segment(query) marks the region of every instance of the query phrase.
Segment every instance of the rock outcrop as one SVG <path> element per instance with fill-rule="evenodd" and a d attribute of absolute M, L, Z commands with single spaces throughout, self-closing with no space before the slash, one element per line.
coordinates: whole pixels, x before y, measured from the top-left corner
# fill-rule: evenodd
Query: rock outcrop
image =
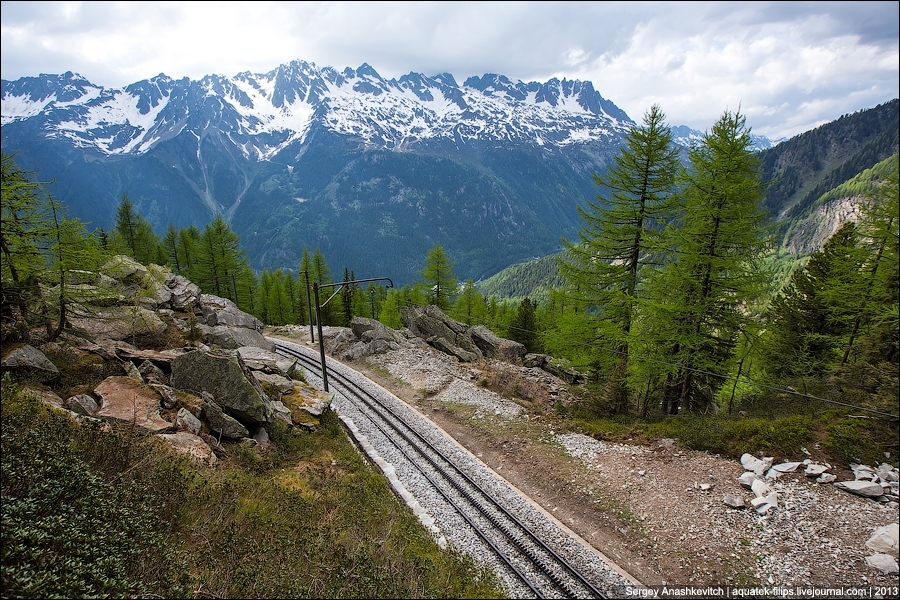
<path fill-rule="evenodd" d="M 115 423 L 130 425 L 147 433 L 166 433 L 174 430 L 174 425 L 161 417 L 161 397 L 156 390 L 131 377 L 116 376 L 105 379 L 93 391 L 100 400 L 100 408 L 93 416 Z"/>
<path fill-rule="evenodd" d="M 272 444 L 268 430 L 278 418 L 288 427 L 299 426 L 313 430 L 333 398 L 303 383 L 304 373 L 294 360 L 273 353 L 274 344 L 262 335 L 263 324 L 227 299 L 200 293 L 200 288 L 187 279 L 157 265 L 143 265 L 126 256 L 114 256 L 97 271 L 71 270 L 67 276 L 68 326 L 55 342 L 40 346 L 58 356 L 75 357 L 100 373 L 120 372 L 104 378 L 90 390 L 70 396 L 66 401 L 44 387 L 30 388 L 41 401 L 79 419 L 97 419 L 159 437 L 171 447 L 211 466 L 226 453 L 220 441 L 244 441 L 263 446 Z M 28 345 L 16 348 L 3 358 L 2 369 L 23 382 L 54 382 L 60 377 L 60 369 L 40 349 Z M 191 343 L 186 346 L 152 350 L 178 338 L 178 331 Z M 59 288 L 50 288 L 41 293 L 58 296 Z"/>
<path fill-rule="evenodd" d="M 212 395 L 225 412 L 243 422 L 252 423 L 271 423 L 274 416 L 270 401 L 255 378 L 250 375 L 249 370 L 243 362 L 238 352 L 225 350 L 205 352 L 199 350 L 181 355 L 172 362 L 172 386 L 179 389 L 189 390 L 198 394 L 206 392 Z"/>
<path fill-rule="evenodd" d="M 437 307 L 432 305 L 423 307 L 413 306 L 405 306 L 400 309 L 401 315 L 406 326 L 412 334 L 423 339 L 431 345 L 448 354 L 456 356 L 463 362 L 469 362 L 485 356 L 468 334 L 468 326 L 449 317 Z"/>
<path fill-rule="evenodd" d="M 525 346 L 518 342 L 499 337 L 484 325 L 468 326 L 448 316 L 436 306 L 409 306 L 401 308 L 401 315 L 407 327 L 395 331 L 376 320 L 360 317 L 353 317 L 350 328 L 324 327 L 322 331 L 323 343 L 326 352 L 343 360 L 354 360 L 367 356 L 381 354 L 413 345 L 428 345 L 464 363 L 487 359 L 515 365 L 540 369 L 570 384 L 580 385 L 586 382 L 585 375 L 547 355 L 539 354 L 527 354 Z"/>
<path fill-rule="evenodd" d="M 11 351 L 0 363 L 0 367 L 4 371 L 12 371 L 17 373 L 21 376 L 43 382 L 52 380 L 59 376 L 59 369 L 39 350 L 30 345 L 25 345 Z"/>

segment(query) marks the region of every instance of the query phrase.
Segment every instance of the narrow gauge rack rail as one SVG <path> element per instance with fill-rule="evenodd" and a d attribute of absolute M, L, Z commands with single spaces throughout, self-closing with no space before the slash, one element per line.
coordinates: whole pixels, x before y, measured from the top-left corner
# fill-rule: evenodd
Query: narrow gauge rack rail
<path fill-rule="evenodd" d="M 360 410 L 367 413 L 372 422 L 462 517 L 491 549 L 503 564 L 507 565 L 517 578 L 539 598 L 552 597 L 583 598 L 608 598 L 605 594 L 591 583 L 586 577 L 555 551 L 536 533 L 496 500 L 402 417 L 367 390 L 332 365 L 329 368 L 329 376 L 340 392 Z M 277 353 L 297 359 L 312 373 L 320 366 L 319 361 L 302 351 L 275 341 Z M 542 576 L 536 577 L 524 573 L 524 565 Z M 493 528 L 478 524 L 478 518 L 489 520 Z M 448 486 L 452 487 L 460 497 L 453 498 L 448 492 Z M 428 463 L 435 470 L 430 474 L 421 461 Z M 465 498 L 470 508 L 466 510 L 462 505 L 461 498 Z M 406 441 L 406 447 L 397 441 L 398 437 Z M 498 532 L 506 541 L 497 541 Z"/>

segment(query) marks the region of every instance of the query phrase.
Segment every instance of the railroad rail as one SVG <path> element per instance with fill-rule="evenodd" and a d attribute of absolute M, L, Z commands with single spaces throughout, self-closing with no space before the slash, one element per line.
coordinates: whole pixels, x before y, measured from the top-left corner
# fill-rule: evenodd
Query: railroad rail
<path fill-rule="evenodd" d="M 607 598 L 605 594 L 536 532 L 480 484 L 428 438 L 428 433 L 422 431 L 377 396 L 346 374 L 343 365 L 333 362 L 328 365 L 329 377 L 337 391 L 372 423 L 429 483 L 490 549 L 501 564 L 506 566 L 512 578 L 531 590 L 536 597 Z M 312 375 L 320 365 L 310 350 L 274 340 L 276 352 L 297 360 Z"/>

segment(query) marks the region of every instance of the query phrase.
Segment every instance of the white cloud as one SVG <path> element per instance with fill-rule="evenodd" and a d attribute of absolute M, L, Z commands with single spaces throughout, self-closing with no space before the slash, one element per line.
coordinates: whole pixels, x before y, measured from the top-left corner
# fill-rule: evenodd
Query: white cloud
<path fill-rule="evenodd" d="M 460 83 L 470 76 L 497 73 L 516 79 L 543 81 L 553 76 L 591 80 L 598 91 L 638 120 L 653 101 L 660 103 L 672 122 L 706 130 L 726 109 L 741 107 L 754 131 L 773 137 L 793 135 L 848 113 L 890 100 L 898 94 L 898 2 L 414 2 L 2 2 L 2 77 L 7 80 L 44 73 L 78 72 L 99 85 L 119 87 L 162 73 L 176 78 L 267 71 L 296 58 L 341 70 L 367 62 L 388 79 L 413 71 L 430 75 L 449 71 Z"/>

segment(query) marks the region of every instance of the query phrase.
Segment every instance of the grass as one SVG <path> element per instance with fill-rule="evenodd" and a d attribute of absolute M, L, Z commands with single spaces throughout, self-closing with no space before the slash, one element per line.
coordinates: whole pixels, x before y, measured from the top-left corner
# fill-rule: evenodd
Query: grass
<path fill-rule="evenodd" d="M 821 447 L 827 460 L 843 463 L 858 462 L 875 465 L 885 461 L 897 467 L 897 424 L 875 418 L 852 418 L 843 411 L 834 409 L 807 413 L 761 416 L 751 414 L 689 415 L 644 420 L 632 417 L 603 418 L 580 415 L 572 419 L 581 431 L 598 439 L 616 442 L 644 443 L 661 438 L 675 438 L 683 448 L 719 454 L 736 459 L 745 453 L 781 457 L 804 457 L 803 448 Z M 891 458 L 885 457 L 885 452 L 890 452 Z"/>
<path fill-rule="evenodd" d="M 315 435 L 278 425 L 270 432 L 273 444 L 264 450 L 238 444 L 227 446 L 228 456 L 212 469 L 173 454 L 163 443 L 122 428 L 75 420 L 38 402 L 8 379 L 2 387 L 2 534 L 3 540 L 2 597 L 287 597 L 502 597 L 497 580 L 467 557 L 439 547 L 409 509 L 394 496 L 385 481 L 351 445 L 333 412 L 325 412 Z"/>

